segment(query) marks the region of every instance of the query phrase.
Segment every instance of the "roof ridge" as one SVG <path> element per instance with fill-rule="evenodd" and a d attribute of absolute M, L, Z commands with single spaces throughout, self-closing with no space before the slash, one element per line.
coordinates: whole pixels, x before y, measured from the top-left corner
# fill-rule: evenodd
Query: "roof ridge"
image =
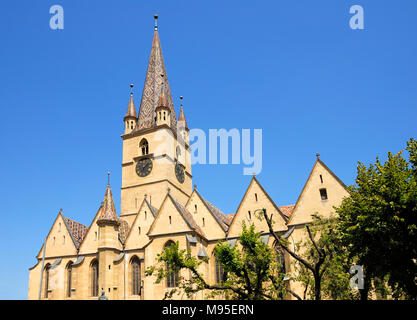
<path fill-rule="evenodd" d="M 194 231 L 198 233 L 205 238 L 206 238 L 205 234 L 204 233 L 200 227 L 195 221 L 190 212 L 176 200 L 168 193 L 168 195 L 171 199 L 187 223 Z"/>

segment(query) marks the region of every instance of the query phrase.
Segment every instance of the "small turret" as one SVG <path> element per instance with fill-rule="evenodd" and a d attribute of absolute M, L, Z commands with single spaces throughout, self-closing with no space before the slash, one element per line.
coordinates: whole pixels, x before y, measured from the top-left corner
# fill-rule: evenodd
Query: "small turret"
<path fill-rule="evenodd" d="M 157 126 L 162 125 L 166 125 L 170 126 L 171 122 L 171 113 L 165 93 L 164 86 L 164 76 L 165 75 L 161 74 L 162 82 L 161 93 L 159 98 L 158 105 L 155 109 L 156 117 L 156 124 Z"/>
<path fill-rule="evenodd" d="M 187 145 L 189 142 L 189 130 L 185 116 L 183 108 L 183 96 L 180 96 L 181 104 L 180 111 L 177 123 L 178 128 L 178 132 Z"/>
<path fill-rule="evenodd" d="M 133 131 L 133 130 L 136 126 L 138 118 L 137 116 L 136 109 L 134 104 L 133 95 L 133 84 L 130 85 L 131 89 L 130 98 L 128 107 L 127 112 L 124 118 L 125 129 L 123 133 L 127 134 Z"/>
<path fill-rule="evenodd" d="M 106 248 L 111 248 L 115 249 L 119 248 L 118 234 L 118 228 L 120 224 L 120 220 L 117 215 L 115 208 L 110 185 L 109 181 L 108 181 L 100 215 L 97 221 L 99 228 L 99 235 L 100 233 L 99 242 L 99 247 Z M 107 176 L 110 176 L 109 172 Z"/>

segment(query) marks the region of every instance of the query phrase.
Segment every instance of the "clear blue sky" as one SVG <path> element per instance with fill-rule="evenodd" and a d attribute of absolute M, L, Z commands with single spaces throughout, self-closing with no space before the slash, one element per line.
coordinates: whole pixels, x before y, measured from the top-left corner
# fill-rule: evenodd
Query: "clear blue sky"
<path fill-rule="evenodd" d="M 417 111 L 417 1 L 334 0 L 248 1 L 237 0 L 115 1 L 91 0 L 17 1 L 7 0 L 0 3 L 0 125 L 1 169 L 0 190 L 2 225 L 0 236 L 0 298 L 27 299 L 28 268 L 36 264 L 35 256 L 61 207 L 65 215 L 86 224 L 90 223 L 103 198 L 109 169 L 117 208 L 120 212 L 122 120 L 128 104 L 130 82 L 135 83 L 135 101 L 139 104 L 153 33 L 153 13 L 159 13 L 160 36 L 174 102 L 183 94 L 185 113 L 190 126 L 207 130 L 211 128 L 263 128 L 263 172 L 257 177 L 278 205 L 294 204 L 315 161 L 315 153 L 320 151 L 322 160 L 348 185 L 354 182 L 356 161 L 370 163 L 377 156 L 384 158 L 387 151 L 396 152 L 404 148 L 407 140 L 416 135 Z M 193 169 L 194 181 L 203 195 L 226 213 L 235 212 L 251 177 L 243 176 L 241 165 L 195 165 Z M 49 7 L 55 4 L 64 6 L 65 30 L 54 31 L 49 28 Z M 349 8 L 357 3 L 365 9 L 365 30 L 351 30 Z"/>

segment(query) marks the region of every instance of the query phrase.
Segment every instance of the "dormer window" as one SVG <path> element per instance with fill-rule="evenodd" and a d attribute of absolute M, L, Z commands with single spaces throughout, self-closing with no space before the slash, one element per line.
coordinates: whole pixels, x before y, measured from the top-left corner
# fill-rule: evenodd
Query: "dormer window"
<path fill-rule="evenodd" d="M 146 139 L 142 139 L 142 140 L 139 145 L 140 150 L 141 148 L 142 155 L 147 155 L 149 152 L 149 147 L 148 143 Z"/>

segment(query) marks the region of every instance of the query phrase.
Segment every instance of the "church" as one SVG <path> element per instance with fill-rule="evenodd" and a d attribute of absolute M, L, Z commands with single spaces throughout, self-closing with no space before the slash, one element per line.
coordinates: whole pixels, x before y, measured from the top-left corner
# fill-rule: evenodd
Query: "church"
<path fill-rule="evenodd" d="M 89 226 L 84 225 L 63 215 L 62 210 L 58 213 L 45 240 L 36 256 L 37 263 L 29 269 L 28 298 L 45 300 L 70 299 L 97 300 L 100 296 L 112 300 L 127 300 L 162 299 L 166 292 L 178 285 L 177 277 L 169 277 L 164 283 L 154 284 L 154 277 L 145 277 L 144 271 L 155 263 L 157 254 L 173 242 L 178 242 L 180 247 L 189 249 L 195 257 L 209 258 L 200 271 L 209 282 L 214 283 L 221 281 L 222 269 L 216 262 L 213 251 L 218 241 L 224 239 L 234 245 L 242 229 L 243 222 L 253 223 L 258 231 L 267 231 L 265 223 L 255 218 L 254 213 L 257 209 L 264 208 L 274 216 L 274 231 L 288 239 L 293 246 L 306 236 L 304 225 L 312 221 L 311 215 L 316 212 L 328 217 L 348 194 L 345 184 L 323 163 L 318 154 L 315 162 L 296 203 L 292 205 L 277 205 L 254 175 L 248 182 L 248 186 L 234 214 L 227 215 L 210 202 L 193 186 L 189 138 L 189 129 L 182 104 L 178 116 L 175 110 L 161 48 L 156 15 L 153 39 L 140 106 L 136 109 L 131 85 L 130 99 L 123 120 L 122 142 L 123 146 L 122 170 L 121 205 L 119 216 L 114 204 L 110 182 L 105 187 L 104 198 Z M 291 257 L 282 254 L 282 260 L 288 274 L 292 272 Z M 302 294 L 302 288 L 296 283 L 287 283 L 293 291 Z M 274 240 L 265 233 L 262 239 L 274 247 Z M 195 299 L 205 299 L 205 292 L 195 293 Z M 174 299 L 186 299 L 185 295 L 177 294 Z"/>

